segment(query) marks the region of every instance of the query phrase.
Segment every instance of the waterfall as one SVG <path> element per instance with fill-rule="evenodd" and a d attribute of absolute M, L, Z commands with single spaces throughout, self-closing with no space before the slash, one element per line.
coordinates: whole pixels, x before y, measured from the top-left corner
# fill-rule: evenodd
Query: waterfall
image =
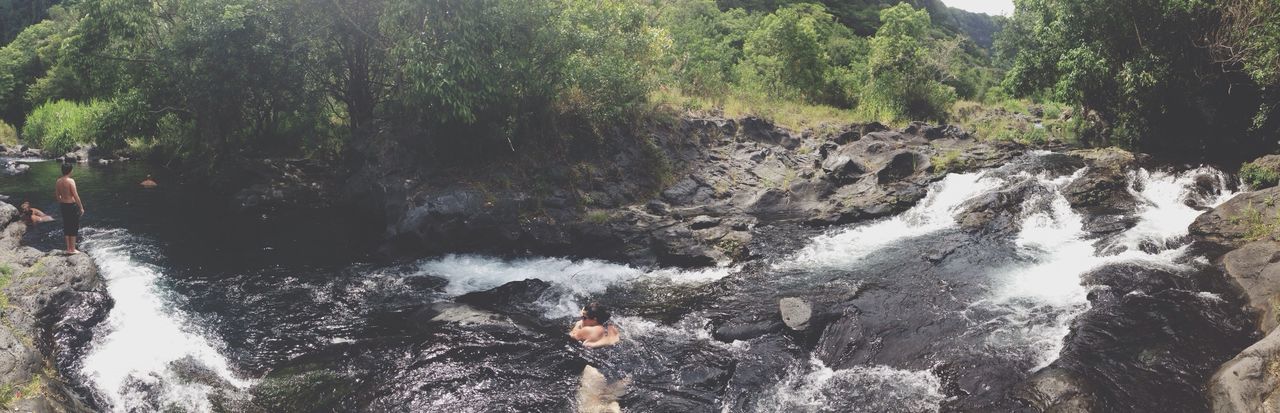
<path fill-rule="evenodd" d="M 83 246 L 96 262 L 115 303 L 106 320 L 99 327 L 84 359 L 81 372 L 110 404 L 110 409 L 117 412 L 177 408 L 187 411 L 207 412 L 213 409 L 208 400 L 211 388 L 205 384 L 187 383 L 177 377 L 171 366 L 173 362 L 190 358 L 232 385 L 243 389 L 252 383 L 235 375 L 226 357 L 222 355 L 216 342 L 197 331 L 194 325 L 168 299 L 158 283 L 163 276 L 163 269 L 139 261 L 135 254 L 145 253 L 147 242 L 122 230 L 95 230 L 89 229 Z M 159 406 L 149 405 L 149 398 L 158 398 Z"/>

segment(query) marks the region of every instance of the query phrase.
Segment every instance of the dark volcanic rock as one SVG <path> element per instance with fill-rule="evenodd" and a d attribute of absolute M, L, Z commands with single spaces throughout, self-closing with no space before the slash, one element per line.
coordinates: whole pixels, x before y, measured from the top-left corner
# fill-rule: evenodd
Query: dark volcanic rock
<path fill-rule="evenodd" d="M 1046 368 L 1033 375 L 1027 382 L 1014 392 L 1014 397 L 1028 403 L 1038 411 L 1045 412 L 1089 412 L 1098 411 L 1098 402 L 1092 395 L 1093 391 L 1085 381 L 1075 377 L 1068 371 L 1056 368 Z"/>
<path fill-rule="evenodd" d="M 605 150 L 582 151 L 531 166 L 506 165 L 461 178 L 430 169 L 430 153 L 414 152 L 413 146 L 391 146 L 392 139 L 363 142 L 360 151 L 365 158 L 348 184 L 351 199 L 375 200 L 364 204 L 386 219 L 387 253 L 417 256 L 453 252 L 516 253 L 600 258 L 640 265 L 704 266 L 729 264 L 756 256 L 749 249 L 757 224 L 830 225 L 880 217 L 903 211 L 925 196 L 929 185 L 943 175 L 931 168 L 931 158 L 952 152 L 965 168 L 992 167 L 1023 153 L 1024 147 L 1004 143 L 990 144 L 968 139 L 959 128 L 916 125 L 913 133 L 894 131 L 876 123 L 848 125 L 822 138 L 812 129 L 797 134 L 762 119 L 687 118 L 673 124 L 655 123 L 615 129 L 594 137 Z M 510 173 L 528 167 L 537 168 L 537 176 Z"/>
<path fill-rule="evenodd" d="M 38 411 L 90 412 L 95 410 L 88 401 L 70 387 L 61 372 L 70 366 L 71 360 L 61 360 L 56 355 L 83 347 L 88 341 L 92 327 L 103 319 L 111 305 L 111 300 L 91 258 L 85 254 L 67 256 L 58 252 L 44 253 L 19 245 L 27 226 L 18 220 L 11 205 L 0 203 L 0 224 L 4 229 L 0 236 L 0 264 L 8 281 L 0 292 L 7 296 L 8 304 L 3 314 L 5 322 L 0 334 L 0 382 L 14 387 L 35 386 L 34 392 L 18 396 L 11 405 L 14 411 Z M 47 369 L 47 362 L 53 363 L 58 369 Z"/>
<path fill-rule="evenodd" d="M 1083 158 L 1088 166 L 1084 174 L 1063 188 L 1063 194 L 1073 207 L 1086 210 L 1093 214 L 1121 214 L 1130 213 L 1135 210 L 1137 201 L 1129 191 L 1129 173 L 1135 165 L 1135 158 L 1131 153 L 1116 149 L 1107 149 L 1071 152 L 1072 154 Z"/>
<path fill-rule="evenodd" d="M 1265 231 L 1280 213 L 1280 186 L 1257 191 L 1241 193 L 1210 211 L 1197 217 L 1190 227 L 1191 234 L 1224 250 L 1236 248 L 1256 238 L 1273 238 L 1275 231 Z"/>

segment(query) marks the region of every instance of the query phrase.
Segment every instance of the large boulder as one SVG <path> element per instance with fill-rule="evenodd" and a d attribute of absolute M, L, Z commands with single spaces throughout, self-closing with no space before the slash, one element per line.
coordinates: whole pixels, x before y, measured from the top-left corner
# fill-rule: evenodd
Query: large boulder
<path fill-rule="evenodd" d="M 1208 385 L 1208 394 L 1214 413 L 1257 412 L 1273 412 L 1280 411 L 1280 384 L 1280 331 L 1273 330 L 1270 334 L 1245 350 L 1222 366 L 1211 379 Z"/>
<path fill-rule="evenodd" d="M 1224 255 L 1222 261 L 1224 268 L 1234 281 L 1240 285 L 1245 292 L 1252 308 L 1263 316 L 1261 320 L 1261 331 L 1269 331 L 1277 326 L 1277 311 L 1275 298 L 1280 289 L 1280 242 L 1267 240 L 1249 243 Z"/>
<path fill-rule="evenodd" d="M 1014 391 L 1013 397 L 1026 402 L 1037 411 L 1049 413 L 1069 413 L 1098 411 L 1099 403 L 1093 395 L 1094 392 L 1086 381 L 1080 379 L 1068 370 L 1054 367 L 1048 367 L 1037 372 Z"/>
<path fill-rule="evenodd" d="M 1275 232 L 1280 211 L 1280 186 L 1257 191 L 1241 193 L 1210 211 L 1199 216 L 1191 225 L 1189 229 L 1190 233 L 1224 250 L 1236 248 L 1254 240 L 1272 238 Z"/>
<path fill-rule="evenodd" d="M 1070 203 L 1072 207 L 1086 210 L 1093 214 L 1117 214 L 1130 213 L 1136 208 L 1137 202 L 1129 190 L 1129 173 L 1135 165 L 1136 161 L 1133 153 L 1113 148 L 1071 152 L 1073 156 L 1081 157 L 1089 167 L 1082 175 L 1063 188 L 1063 195 Z"/>
<path fill-rule="evenodd" d="M 1242 181 L 1253 189 L 1262 189 L 1275 186 L 1280 178 L 1280 155 L 1271 154 L 1261 157 L 1242 166 L 1240 172 Z"/>

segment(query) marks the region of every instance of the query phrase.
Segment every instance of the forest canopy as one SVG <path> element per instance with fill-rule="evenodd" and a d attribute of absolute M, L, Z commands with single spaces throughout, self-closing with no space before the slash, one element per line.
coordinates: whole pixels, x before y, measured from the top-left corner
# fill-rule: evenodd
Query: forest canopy
<path fill-rule="evenodd" d="M 475 146 L 534 147 L 559 139 L 571 126 L 635 120 L 665 103 L 692 108 L 751 102 L 760 107 L 812 106 L 837 109 L 853 120 L 946 122 L 958 100 L 997 106 L 1006 101 L 1057 102 L 1073 107 L 1098 130 L 1094 144 L 1209 152 L 1245 148 L 1263 150 L 1277 129 L 1280 29 L 1274 0 L 1019 0 L 1011 18 L 980 15 L 946 7 L 941 1 L 655 0 L 154 0 L 0 1 L 0 119 L 30 143 L 57 142 L 58 148 L 91 142 L 108 149 L 130 148 L 208 166 L 243 152 L 332 157 L 358 141 L 384 135 L 446 151 Z M 26 125 L 73 113 L 77 121 L 55 128 Z"/>

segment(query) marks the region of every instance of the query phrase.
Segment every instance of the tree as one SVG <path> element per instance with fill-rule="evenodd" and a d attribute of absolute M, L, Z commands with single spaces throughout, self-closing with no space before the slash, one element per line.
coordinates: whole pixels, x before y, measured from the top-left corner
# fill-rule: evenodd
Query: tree
<path fill-rule="evenodd" d="M 945 120 L 950 106 L 956 99 L 955 88 L 942 84 L 928 64 L 926 42 L 931 20 L 927 11 L 915 9 L 906 3 L 888 8 L 881 12 L 882 25 L 870 41 L 871 49 L 868 61 L 867 83 L 862 98 L 863 110 L 874 116 L 890 119 L 910 118 L 914 119 Z"/>
<path fill-rule="evenodd" d="M 1130 2 L 1095 0 L 1018 0 L 1016 12 L 999 42 L 1002 56 L 1014 56 L 1004 84 L 1008 90 L 1023 96 L 1051 93 L 1055 97 L 1083 108 L 1082 113 L 1095 113 L 1104 128 L 1103 136 L 1139 149 L 1178 154 L 1205 154 L 1212 157 L 1230 157 L 1250 152 L 1262 142 L 1248 130 L 1260 113 L 1268 111 L 1257 84 L 1241 72 L 1217 63 L 1201 39 L 1211 38 L 1220 22 L 1220 9 L 1209 2 L 1193 0 L 1149 0 Z"/>
<path fill-rule="evenodd" d="M 779 9 L 761 20 L 758 27 L 747 35 L 743 48 L 744 58 L 739 72 L 743 82 L 754 85 L 768 95 L 792 99 L 818 101 L 826 85 L 824 76 L 830 64 L 830 59 L 824 46 L 835 20 L 822 6 L 811 4 L 797 4 Z"/>

